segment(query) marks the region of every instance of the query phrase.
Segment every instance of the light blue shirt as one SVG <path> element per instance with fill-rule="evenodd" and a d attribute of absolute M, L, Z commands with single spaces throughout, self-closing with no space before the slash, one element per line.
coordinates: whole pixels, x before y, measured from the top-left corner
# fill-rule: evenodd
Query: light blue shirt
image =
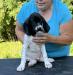
<path fill-rule="evenodd" d="M 60 25 L 62 25 L 68 22 L 72 19 L 72 16 L 69 10 L 65 4 L 64 4 L 59 0 L 53 0 L 53 10 L 52 15 L 49 21 L 47 22 L 50 26 L 50 31 L 48 33 L 53 36 L 59 36 L 60 34 Z M 47 53 L 48 55 L 48 57 L 57 57 L 68 56 L 69 54 L 70 46 L 68 45 L 62 45 L 48 42 L 48 43 L 45 44 Z M 20 25 L 24 25 L 23 24 L 28 17 L 29 17 L 31 13 L 36 12 L 38 12 L 38 9 L 35 3 L 35 0 L 31 0 L 30 2 L 26 3 L 24 3 L 20 10 L 20 12 L 18 13 L 16 18 L 17 20 L 20 24 Z"/>

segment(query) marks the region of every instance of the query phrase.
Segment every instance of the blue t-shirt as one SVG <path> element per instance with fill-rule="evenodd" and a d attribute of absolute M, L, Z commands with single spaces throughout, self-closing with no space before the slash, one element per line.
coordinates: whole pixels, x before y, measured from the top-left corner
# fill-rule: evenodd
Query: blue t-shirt
<path fill-rule="evenodd" d="M 49 21 L 47 22 L 50 26 L 50 31 L 48 33 L 53 36 L 59 36 L 60 34 L 60 25 L 64 25 L 62 24 L 69 22 L 72 18 L 72 16 L 69 10 L 66 5 L 61 2 L 60 0 L 53 0 L 53 10 L 52 15 Z M 69 54 L 70 46 L 68 45 L 62 45 L 48 42 L 48 43 L 45 44 L 47 53 L 48 55 L 48 57 L 57 57 L 68 56 Z M 35 0 L 31 0 L 30 2 L 26 3 L 23 4 L 22 8 L 21 8 L 19 13 L 17 15 L 16 19 L 19 23 L 20 25 L 24 25 L 23 24 L 28 17 L 29 17 L 31 13 L 36 12 L 38 12 L 38 9 L 35 3 Z"/>

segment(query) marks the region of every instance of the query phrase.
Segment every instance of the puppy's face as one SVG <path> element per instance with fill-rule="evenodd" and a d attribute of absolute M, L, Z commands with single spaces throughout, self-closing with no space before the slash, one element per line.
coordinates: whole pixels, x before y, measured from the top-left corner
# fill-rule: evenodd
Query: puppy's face
<path fill-rule="evenodd" d="M 49 31 L 50 27 L 49 26 L 41 15 L 37 13 L 32 13 L 29 18 L 25 21 L 24 26 L 23 24 L 24 32 L 28 35 L 30 35 L 35 36 L 38 31 L 47 32 Z"/>
<path fill-rule="evenodd" d="M 45 32 L 43 25 L 43 23 L 42 19 L 38 14 L 34 14 L 34 17 L 33 15 L 31 19 L 32 25 L 32 26 L 34 30 L 36 33 L 40 31 Z"/>
<path fill-rule="evenodd" d="M 43 23 L 37 23 L 36 27 L 35 25 L 34 28 L 36 32 L 36 33 L 40 31 L 43 32 L 44 32 Z"/>

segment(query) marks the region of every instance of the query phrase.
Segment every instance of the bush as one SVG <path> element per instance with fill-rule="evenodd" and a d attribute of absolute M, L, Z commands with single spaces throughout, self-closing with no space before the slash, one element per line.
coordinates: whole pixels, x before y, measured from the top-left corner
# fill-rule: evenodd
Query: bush
<path fill-rule="evenodd" d="M 13 40 L 17 40 L 15 33 L 15 17 L 17 13 L 18 12 L 20 7 L 22 4 L 23 3 L 19 0 L 18 1 L 16 0 L 1 0 L 0 13 L 1 14 L 0 19 L 0 39 L 3 39 L 4 41 Z M 20 2 L 19 3 L 19 1 L 20 1 Z"/>

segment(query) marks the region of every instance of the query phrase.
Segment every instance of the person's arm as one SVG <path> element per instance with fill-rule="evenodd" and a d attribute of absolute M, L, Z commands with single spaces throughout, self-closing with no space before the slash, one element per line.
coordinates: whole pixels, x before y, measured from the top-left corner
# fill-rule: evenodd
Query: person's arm
<path fill-rule="evenodd" d="M 16 22 L 16 26 L 15 30 L 18 40 L 20 40 L 23 44 L 23 41 L 24 37 L 23 39 L 25 32 L 24 34 L 22 25 L 19 24 L 17 20 Z"/>
<path fill-rule="evenodd" d="M 50 39 L 48 38 L 50 42 L 56 43 L 59 44 L 71 44 L 73 40 L 73 20 L 71 20 L 71 21 L 65 24 L 60 26 L 60 34 L 61 32 L 60 36 L 56 37 L 50 36 L 51 38 Z"/>
<path fill-rule="evenodd" d="M 49 35 L 48 33 L 41 34 L 44 36 L 40 37 L 35 37 L 34 36 L 33 41 L 39 44 L 42 43 L 51 42 L 52 43 L 65 45 L 63 44 L 71 44 L 73 40 L 73 20 L 65 24 L 60 26 L 60 35 L 58 36 Z"/>

